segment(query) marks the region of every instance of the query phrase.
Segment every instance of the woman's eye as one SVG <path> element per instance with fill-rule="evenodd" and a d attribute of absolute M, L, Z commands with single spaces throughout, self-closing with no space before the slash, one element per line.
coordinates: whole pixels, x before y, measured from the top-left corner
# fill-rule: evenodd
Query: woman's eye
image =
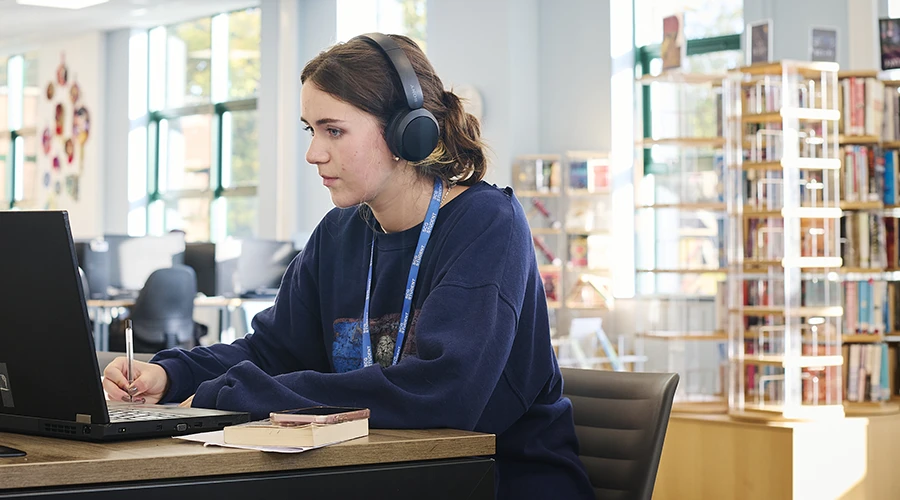
<path fill-rule="evenodd" d="M 328 128 L 327 131 L 331 137 L 335 138 L 340 137 L 341 133 L 340 129 Z"/>
<path fill-rule="evenodd" d="M 307 125 L 302 129 L 307 132 L 311 134 L 309 135 L 314 135 L 314 132 L 312 127 L 308 125 Z"/>

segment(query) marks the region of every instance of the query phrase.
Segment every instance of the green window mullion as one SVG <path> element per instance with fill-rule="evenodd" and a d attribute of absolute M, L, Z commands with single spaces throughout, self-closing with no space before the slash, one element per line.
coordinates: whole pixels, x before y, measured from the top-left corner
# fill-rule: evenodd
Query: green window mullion
<path fill-rule="evenodd" d="M 224 133 L 224 115 L 227 111 L 226 107 L 222 102 L 215 105 L 214 117 L 216 130 L 213 148 L 214 175 L 213 184 L 213 201 L 219 198 L 222 194 L 224 190 L 223 181 L 223 150 L 222 152 Z"/>
<path fill-rule="evenodd" d="M 9 168 L 9 187 L 8 191 L 9 197 L 9 208 L 11 209 L 15 207 L 16 201 L 15 192 L 16 194 L 16 183 L 18 182 L 16 174 L 17 167 L 16 162 L 17 155 L 16 146 L 16 141 L 19 135 L 14 129 L 10 136 L 11 140 L 10 144 L 9 153 L 6 164 Z"/>
<path fill-rule="evenodd" d="M 227 110 L 226 106 L 221 103 L 216 103 L 214 109 L 215 133 L 212 146 L 213 162 L 213 196 L 211 201 L 209 226 L 210 232 L 210 239 L 214 241 L 218 238 L 219 231 L 217 225 L 225 226 L 226 220 L 220 220 L 221 211 L 219 205 L 226 200 L 218 201 L 223 195 L 225 190 L 223 184 L 223 149 L 224 127 L 224 114 Z"/>
<path fill-rule="evenodd" d="M 687 56 L 692 56 L 715 52 L 741 49 L 741 34 L 734 34 L 700 39 L 694 39 L 688 40 L 686 50 Z M 654 44 L 638 48 L 642 58 L 649 62 L 651 60 L 660 57 L 660 44 Z"/>
<path fill-rule="evenodd" d="M 652 138 L 651 90 L 649 86 L 643 85 L 641 87 L 642 93 L 641 97 L 642 101 L 642 120 L 643 138 Z M 638 49 L 638 57 L 640 65 L 640 72 L 642 76 L 650 73 L 650 62 L 652 58 L 646 46 Z M 644 148 L 642 153 L 644 169 L 643 175 L 646 175 L 647 167 L 652 163 L 652 156 L 649 148 Z"/>
<path fill-rule="evenodd" d="M 148 177 L 147 202 L 145 213 L 145 225 L 146 231 L 149 235 L 150 230 L 151 216 L 151 205 L 162 198 L 159 185 L 160 173 L 160 126 L 161 116 L 159 112 L 150 112 L 148 124 L 148 140 L 152 139 L 153 142 L 152 147 L 148 147 L 148 152 L 153 156 L 147 160 L 150 173 Z"/>

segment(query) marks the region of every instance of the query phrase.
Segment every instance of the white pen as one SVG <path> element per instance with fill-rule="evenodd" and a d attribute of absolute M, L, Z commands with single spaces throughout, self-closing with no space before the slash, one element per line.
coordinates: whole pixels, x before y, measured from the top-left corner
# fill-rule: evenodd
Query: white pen
<path fill-rule="evenodd" d="M 127 364 L 127 377 L 129 393 L 129 397 L 133 402 L 133 397 L 130 393 L 130 390 L 134 381 L 133 371 L 134 353 L 133 338 L 132 323 L 131 319 L 126 319 L 125 337 Z"/>

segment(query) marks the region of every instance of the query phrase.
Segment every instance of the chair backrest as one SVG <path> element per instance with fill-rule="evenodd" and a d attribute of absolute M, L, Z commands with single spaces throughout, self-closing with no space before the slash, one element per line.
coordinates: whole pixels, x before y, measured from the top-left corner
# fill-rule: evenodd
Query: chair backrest
<path fill-rule="evenodd" d="M 89 283 L 89 281 L 84 271 L 81 267 L 78 267 L 78 270 L 82 285 L 83 293 L 84 297 L 87 299 L 91 297 Z"/>
<path fill-rule="evenodd" d="M 197 291 L 196 274 L 192 268 L 182 265 L 176 265 L 171 268 L 159 269 L 151 273 L 140 292 L 132 309 L 131 316 L 135 337 L 146 343 L 155 344 L 163 344 L 168 347 L 192 342 L 194 337 L 194 324 L 193 319 L 194 301 Z"/>
<path fill-rule="evenodd" d="M 641 373 L 561 368 L 564 382 L 564 395 L 571 400 L 582 462 L 585 466 L 598 499 L 621 499 L 650 500 L 652 494 L 675 391 L 679 380 L 678 374 L 664 373 Z"/>

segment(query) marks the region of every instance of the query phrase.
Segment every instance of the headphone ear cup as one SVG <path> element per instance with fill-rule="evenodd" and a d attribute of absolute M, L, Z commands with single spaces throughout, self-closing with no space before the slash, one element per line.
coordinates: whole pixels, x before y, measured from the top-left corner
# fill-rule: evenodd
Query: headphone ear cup
<path fill-rule="evenodd" d="M 403 136 L 398 131 L 399 124 L 408 112 L 402 110 L 402 112 L 396 113 L 387 124 L 385 128 L 385 138 L 392 155 L 405 159 L 402 153 L 401 143 L 398 138 Z"/>
<path fill-rule="evenodd" d="M 408 161 L 415 162 L 423 160 L 433 152 L 439 140 L 440 132 L 438 123 L 434 116 L 427 110 L 422 108 L 396 114 L 388 125 L 386 132 L 386 139 L 391 150 L 395 155 Z"/>

